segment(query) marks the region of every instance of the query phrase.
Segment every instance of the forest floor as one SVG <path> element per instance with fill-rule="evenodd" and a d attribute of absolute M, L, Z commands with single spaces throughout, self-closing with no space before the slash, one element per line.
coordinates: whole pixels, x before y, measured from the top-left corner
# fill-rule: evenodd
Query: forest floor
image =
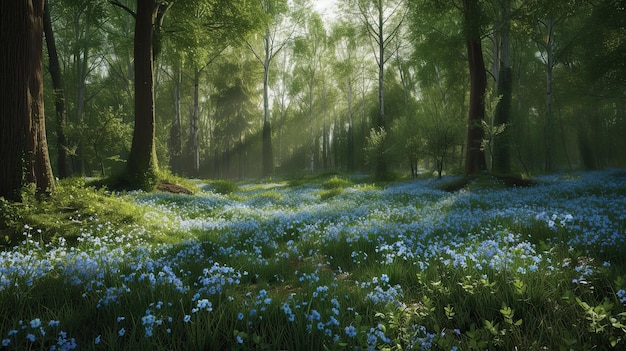
<path fill-rule="evenodd" d="M 434 350 L 499 349 L 506 350 L 621 349 L 626 343 L 626 169 L 538 176 L 529 184 L 509 184 L 506 179 L 484 178 L 463 184 L 455 177 L 376 184 L 344 176 L 321 177 L 305 180 L 239 183 L 194 180 L 196 189 L 179 188 L 167 183 L 160 193 L 130 192 L 112 194 L 70 182 L 61 186 L 57 198 L 38 204 L 2 204 L 4 226 L 21 229 L 21 239 L 6 237 L 0 260 L 0 350 L 102 350 L 252 350 L 341 350 L 345 349 Z"/>

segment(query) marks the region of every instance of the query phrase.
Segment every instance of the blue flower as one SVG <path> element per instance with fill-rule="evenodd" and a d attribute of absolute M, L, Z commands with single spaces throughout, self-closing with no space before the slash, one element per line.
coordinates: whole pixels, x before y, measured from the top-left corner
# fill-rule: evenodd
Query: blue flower
<path fill-rule="evenodd" d="M 310 317 L 309 315 L 309 320 L 320 320 L 321 316 L 319 312 L 316 310 L 312 310 L 311 313 Z"/>
<path fill-rule="evenodd" d="M 124 336 L 126 332 L 125 329 L 126 328 L 122 328 L 118 331 L 118 335 L 120 336 Z"/>
<path fill-rule="evenodd" d="M 36 318 L 32 320 L 31 319 L 30 324 L 31 328 L 36 329 L 34 328 L 39 328 L 41 325 L 41 320 L 38 318 Z"/>
<path fill-rule="evenodd" d="M 190 321 L 191 317 L 190 315 L 185 315 L 183 319 L 184 323 L 188 323 Z"/>
<path fill-rule="evenodd" d="M 345 331 L 346 335 L 350 338 L 354 338 L 357 334 L 356 328 L 352 325 L 345 327 Z"/>
<path fill-rule="evenodd" d="M 27 339 L 31 342 L 35 342 L 36 340 L 36 339 L 35 335 L 34 335 L 30 333 L 29 332 L 26 336 Z"/>
<path fill-rule="evenodd" d="M 101 335 L 98 335 L 94 340 L 94 344 L 98 345 L 99 343 L 100 345 L 101 339 Z"/>

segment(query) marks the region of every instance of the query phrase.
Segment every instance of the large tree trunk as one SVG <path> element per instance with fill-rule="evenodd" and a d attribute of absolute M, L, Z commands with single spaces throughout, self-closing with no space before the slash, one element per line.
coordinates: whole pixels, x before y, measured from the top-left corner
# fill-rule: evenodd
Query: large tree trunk
<path fill-rule="evenodd" d="M 65 133 L 65 127 L 67 122 L 65 104 L 65 100 L 63 82 L 61 78 L 61 72 L 51 21 L 49 6 L 49 1 L 45 0 L 44 15 L 44 29 L 47 48 L 49 59 L 49 66 L 55 98 L 57 146 L 57 160 L 58 174 L 59 178 L 67 178 L 70 174 L 70 170 L 67 152 L 68 146 L 68 142 Z"/>
<path fill-rule="evenodd" d="M 481 147 L 481 143 L 484 136 L 484 132 L 482 122 L 485 116 L 485 107 L 484 98 L 487 84 L 485 68 L 480 35 L 480 11 L 478 0 L 464 0 L 465 31 L 470 75 L 470 95 L 469 110 L 467 130 L 467 144 L 465 162 L 465 174 L 470 175 L 477 174 L 487 169 L 484 151 Z"/>
<path fill-rule="evenodd" d="M 43 37 L 43 0 L 0 1 L 0 40 L 3 44 L 3 48 L 0 52 L 0 64 L 1 88 L 4 93 L 0 95 L 0 158 L 3 162 L 0 172 L 0 196 L 17 201 L 21 200 L 19 191 L 26 180 L 35 183 L 38 194 L 54 191 L 54 179 L 50 165 L 46 137 L 43 98 L 43 68 L 42 59 Z"/>
<path fill-rule="evenodd" d="M 158 7 L 154 0 L 137 0 L 134 46 L 135 98 L 135 121 L 131 149 L 126 169 L 128 185 L 132 188 L 151 190 L 156 186 L 158 167 L 155 146 L 155 122 L 154 99 L 153 58 L 152 52 L 153 38 L 153 26 L 155 22 Z"/>
<path fill-rule="evenodd" d="M 10 200 L 19 201 L 20 197 L 19 191 L 23 185 L 25 176 L 24 170 L 25 164 L 24 154 L 26 143 L 27 128 L 30 117 L 29 88 L 29 67 L 27 58 L 30 57 L 30 31 L 32 11 L 30 1 L 15 1 L 0 1 L 0 41 L 4 47 L 0 51 L 0 86 L 1 90 L 0 99 L 0 158 L 3 164 L 0 168 L 0 196 Z"/>

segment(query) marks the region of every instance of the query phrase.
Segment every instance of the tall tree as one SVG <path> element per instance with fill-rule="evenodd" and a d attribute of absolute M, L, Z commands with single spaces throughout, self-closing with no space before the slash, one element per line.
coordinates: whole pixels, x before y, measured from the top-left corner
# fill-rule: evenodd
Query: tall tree
<path fill-rule="evenodd" d="M 469 111 L 467 129 L 467 142 L 465 162 L 465 175 L 471 175 L 479 173 L 487 169 L 485 155 L 482 145 L 484 134 L 482 122 L 485 120 L 485 94 L 487 86 L 486 72 L 482 50 L 481 35 L 482 20 L 483 18 L 481 6 L 479 0 L 463 0 L 463 8 L 464 32 L 466 43 L 470 76 L 470 92 Z"/>
<path fill-rule="evenodd" d="M 496 80 L 496 88 L 497 94 L 500 98 L 496 107 L 493 124 L 497 126 L 505 126 L 503 132 L 499 134 L 494 142 L 493 147 L 492 172 L 504 174 L 510 172 L 511 168 L 511 157 L 510 152 L 511 146 L 509 138 L 510 132 L 508 131 L 510 118 L 512 95 L 512 71 L 510 59 L 510 39 L 511 17 L 511 0 L 498 0 L 500 16 L 494 27 L 494 76 Z"/>
<path fill-rule="evenodd" d="M 544 171 L 552 171 L 554 160 L 556 131 L 560 123 L 558 119 L 559 114 L 555 113 L 555 70 L 559 64 L 566 63 L 572 50 L 573 45 L 581 39 L 582 33 L 569 26 L 577 14 L 586 13 L 590 10 L 588 3 L 574 0 L 560 1 L 535 0 L 530 2 L 529 20 L 534 30 L 532 38 L 536 43 L 543 62 L 545 66 L 545 107 L 543 116 L 544 152 Z"/>
<path fill-rule="evenodd" d="M 55 186 L 47 148 L 43 100 L 43 60 L 42 56 L 43 40 L 43 20 L 44 4 L 43 0 L 22 0 L 20 1 L 3 1 L 0 5 L 0 40 L 3 44 L 3 49 L 0 55 L 0 64 L 1 88 L 4 93 L 0 95 L 0 157 L 4 164 L 0 173 L 0 196 L 13 200 L 20 200 L 19 191 L 26 181 L 34 183 L 39 194 L 53 191 Z"/>
<path fill-rule="evenodd" d="M 278 53 L 280 53 L 291 40 L 299 23 L 298 16 L 290 19 L 288 15 L 289 7 L 287 0 L 258 0 L 261 12 L 266 18 L 266 22 L 262 29 L 263 30 L 262 37 L 263 45 L 261 49 L 256 48 L 251 41 L 247 41 L 248 47 L 262 66 L 264 71 L 263 80 L 263 116 L 262 169 L 265 176 L 271 175 L 274 170 L 274 161 L 271 136 L 272 136 L 271 127 L 269 103 L 270 105 L 270 69 L 274 59 Z"/>
<path fill-rule="evenodd" d="M 385 115 L 384 94 L 384 72 L 387 61 L 393 57 L 392 46 L 393 41 L 399 34 L 407 12 L 407 8 L 404 0 L 348 0 L 346 5 L 355 7 L 357 11 L 356 15 L 358 16 L 372 44 L 372 48 L 378 69 L 378 115 L 376 124 L 378 128 L 385 129 L 387 124 Z M 386 159 L 383 157 L 378 157 L 375 166 L 375 177 L 380 178 L 385 177 L 387 170 Z"/>
<path fill-rule="evenodd" d="M 355 94 L 354 90 L 357 79 L 357 56 L 357 42 L 358 40 L 356 30 L 352 23 L 344 22 L 334 26 L 331 38 L 335 52 L 335 59 L 333 69 L 333 73 L 337 78 L 339 86 L 343 91 L 346 96 L 348 121 L 346 153 L 346 167 L 349 173 L 355 171 L 355 156 L 354 133 L 354 102 Z"/>
<path fill-rule="evenodd" d="M 156 154 L 155 139 L 154 81 L 153 30 L 156 22 L 160 4 L 155 0 L 137 0 L 137 6 L 135 28 L 134 49 L 135 111 L 135 121 L 131 148 L 125 174 L 126 180 L 131 188 L 150 190 L 156 185 L 158 174 L 158 166 Z"/>
<path fill-rule="evenodd" d="M 294 57 L 298 60 L 297 67 L 294 73 L 299 81 L 300 85 L 306 88 L 302 95 L 305 100 L 305 104 L 307 109 L 309 137 L 309 161 L 310 171 L 314 172 L 316 168 L 317 142 L 315 119 L 315 88 L 320 79 L 319 74 L 322 67 L 322 57 L 326 48 L 326 43 L 327 37 L 323 22 L 319 14 L 314 13 L 305 20 L 305 31 L 306 35 L 297 37 L 294 42 Z"/>
<path fill-rule="evenodd" d="M 56 131 L 57 143 L 56 141 L 57 151 L 57 170 L 59 178 L 67 178 L 70 174 L 70 170 L 68 156 L 67 152 L 69 148 L 67 137 L 65 131 L 67 119 L 65 104 L 65 95 L 59 60 L 53 31 L 49 6 L 49 0 L 45 0 L 43 21 L 46 44 L 49 58 L 49 69 L 53 85 L 55 100 Z"/>

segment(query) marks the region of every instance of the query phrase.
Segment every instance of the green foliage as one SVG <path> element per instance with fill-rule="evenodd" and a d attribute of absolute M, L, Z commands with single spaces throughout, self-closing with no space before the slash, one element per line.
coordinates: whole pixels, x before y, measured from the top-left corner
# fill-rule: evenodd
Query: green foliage
<path fill-rule="evenodd" d="M 335 187 L 337 188 L 331 188 L 320 191 L 320 199 L 325 200 L 332 198 L 342 193 L 344 188 L 340 187 Z"/>
<path fill-rule="evenodd" d="M 348 187 L 353 185 L 353 183 L 351 180 L 341 177 L 341 178 L 337 176 L 333 176 L 333 177 L 323 182 L 322 187 L 327 190 L 342 188 Z"/>
<path fill-rule="evenodd" d="M 79 236 L 84 228 L 98 222 L 107 223 L 122 227 L 140 223 L 144 223 L 142 219 L 143 210 L 119 197 L 113 196 L 103 188 L 97 190 L 92 187 L 86 187 L 83 178 L 71 178 L 60 181 L 54 194 L 44 198 L 36 196 L 33 189 L 24 189 L 21 203 L 12 203 L 0 198 L 0 228 L 3 234 L 0 243 L 4 245 L 16 245 L 24 239 L 24 234 L 30 233 L 36 235 L 38 240 L 49 242 L 61 237 L 73 241 Z"/>
<path fill-rule="evenodd" d="M 209 184 L 215 193 L 226 195 L 230 195 L 238 190 L 238 186 L 234 181 L 227 179 L 222 179 L 218 180 L 210 180 Z"/>
<path fill-rule="evenodd" d="M 82 146 L 82 153 L 80 156 L 86 162 L 92 162 L 95 169 L 94 173 L 100 176 L 105 176 L 113 171 L 117 171 L 121 168 L 130 149 L 130 141 L 132 138 L 132 125 L 123 121 L 128 119 L 121 105 L 114 109 L 110 106 L 105 109 L 94 108 L 96 115 L 89 119 L 83 124 L 71 124 L 66 128 L 69 139 L 75 143 L 71 150 L 68 150 L 70 155 L 75 156 L 79 156 L 76 154 L 78 145 Z"/>
<path fill-rule="evenodd" d="M 371 129 L 364 150 L 367 164 L 374 169 L 374 178 L 378 181 L 383 181 L 389 179 L 390 173 L 388 167 L 391 160 L 392 149 L 390 143 L 387 131 L 383 127 L 376 129 Z"/>

